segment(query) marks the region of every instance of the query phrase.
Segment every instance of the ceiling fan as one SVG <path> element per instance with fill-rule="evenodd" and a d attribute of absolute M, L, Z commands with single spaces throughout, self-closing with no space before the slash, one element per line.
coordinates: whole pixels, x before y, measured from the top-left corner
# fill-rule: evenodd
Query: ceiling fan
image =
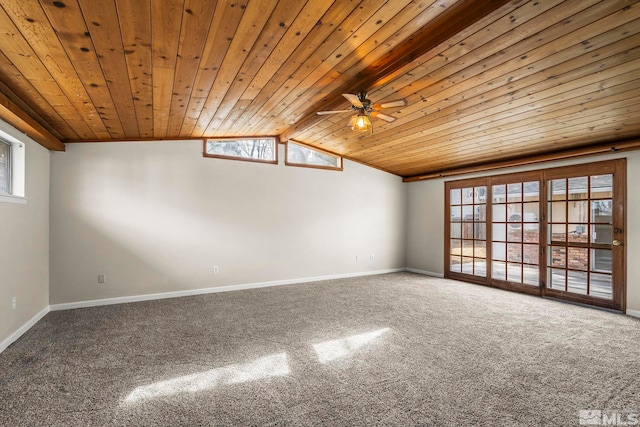
<path fill-rule="evenodd" d="M 318 115 L 324 115 L 351 112 L 355 112 L 348 125 L 352 130 L 362 132 L 368 132 L 373 133 L 373 128 L 370 117 L 378 118 L 390 122 L 394 122 L 397 118 L 391 115 L 379 111 L 390 108 L 403 107 L 407 105 L 407 99 L 400 99 L 378 104 L 373 104 L 367 97 L 367 92 L 360 92 L 357 94 L 342 94 L 351 104 L 351 109 L 324 111 L 317 112 Z"/>

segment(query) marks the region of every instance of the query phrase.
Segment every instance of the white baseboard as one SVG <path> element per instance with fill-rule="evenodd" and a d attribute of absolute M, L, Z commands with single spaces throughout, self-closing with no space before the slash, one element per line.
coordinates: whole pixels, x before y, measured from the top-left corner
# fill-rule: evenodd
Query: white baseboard
<path fill-rule="evenodd" d="M 34 325 L 40 320 L 50 311 L 50 307 L 48 306 L 42 310 L 34 316 L 18 329 L 1 342 L 0 343 L 0 354 Z"/>
<path fill-rule="evenodd" d="M 435 277 L 443 278 L 445 274 L 439 273 L 437 273 L 429 271 L 412 268 L 406 268 L 405 271 L 411 272 L 424 275 Z"/>
<path fill-rule="evenodd" d="M 406 271 L 405 267 L 382 270 L 332 275 L 311 277 L 296 279 L 291 279 L 263 282 L 215 287 L 188 290 L 120 297 L 58 304 L 54 304 L 50 306 L 51 311 L 55 311 L 80 308 L 136 302 L 180 297 L 222 292 L 253 289 L 267 287 L 329 280 L 383 274 Z"/>
<path fill-rule="evenodd" d="M 627 315 L 635 317 L 640 318 L 640 310 L 631 310 L 627 309 L 626 312 Z"/>

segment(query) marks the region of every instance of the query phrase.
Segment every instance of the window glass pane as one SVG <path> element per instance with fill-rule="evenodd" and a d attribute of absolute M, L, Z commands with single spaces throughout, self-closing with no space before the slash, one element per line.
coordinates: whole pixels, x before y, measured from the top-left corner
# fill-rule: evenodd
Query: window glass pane
<path fill-rule="evenodd" d="M 484 222 L 478 222 L 474 224 L 474 238 L 480 240 L 486 240 L 486 226 Z"/>
<path fill-rule="evenodd" d="M 453 223 L 453 222 L 449 225 L 451 225 L 451 238 L 456 238 L 458 239 L 462 237 L 461 234 L 461 224 L 459 223 Z"/>
<path fill-rule="evenodd" d="M 474 273 L 477 277 L 478 276 L 486 277 L 486 261 L 483 259 L 476 259 L 474 265 Z"/>
<path fill-rule="evenodd" d="M 238 158 L 239 159 L 275 162 L 276 158 L 276 144 L 274 138 L 249 138 L 245 139 L 230 139 L 208 140 L 206 144 L 206 150 L 205 154 L 211 156 L 218 156 Z"/>
<path fill-rule="evenodd" d="M 539 246 L 536 244 L 523 244 L 523 262 L 526 263 L 535 265 L 539 264 Z"/>
<path fill-rule="evenodd" d="M 507 195 L 508 193 L 507 201 L 510 202 L 518 202 L 522 201 L 522 184 L 520 183 L 516 183 L 514 184 L 508 184 L 507 189 Z"/>
<path fill-rule="evenodd" d="M 523 241 L 526 243 L 539 243 L 539 224 L 523 224 Z"/>
<path fill-rule="evenodd" d="M 462 243 L 462 255 L 465 256 L 473 256 L 473 249 L 474 247 L 473 240 L 463 240 Z"/>
<path fill-rule="evenodd" d="M 523 220 L 525 222 L 538 222 L 539 214 L 539 203 L 535 202 L 528 203 L 523 203 L 523 209 L 524 213 Z"/>
<path fill-rule="evenodd" d="M 575 178 L 568 178 L 569 194 L 569 200 L 583 200 L 588 198 L 588 177 L 579 177 Z"/>
<path fill-rule="evenodd" d="M 506 260 L 506 254 L 507 256 L 506 248 L 506 244 L 502 243 L 495 243 L 495 241 L 492 245 L 492 258 L 496 260 Z"/>
<path fill-rule="evenodd" d="M 495 203 L 505 203 L 506 201 L 506 186 L 504 185 L 496 185 L 492 186 L 492 202 Z"/>
<path fill-rule="evenodd" d="M 287 144 L 287 162 L 307 165 L 327 167 L 337 168 L 341 168 L 341 157 L 323 152 L 289 141 Z"/>
<path fill-rule="evenodd" d="M 524 201 L 539 201 L 539 188 L 540 184 L 537 180 L 532 182 L 525 182 L 523 185 L 523 197 Z"/>
<path fill-rule="evenodd" d="M 612 224 L 612 199 L 607 200 L 600 200 L 591 202 L 591 222 L 598 223 Z"/>
<path fill-rule="evenodd" d="M 492 264 L 492 275 L 493 279 L 506 280 L 506 264 L 505 262 L 497 261 L 493 261 Z"/>
<path fill-rule="evenodd" d="M 522 283 L 522 275 L 521 268 L 522 268 L 521 264 L 508 263 L 507 266 L 507 281 L 518 283 Z"/>
<path fill-rule="evenodd" d="M 553 200 L 566 200 L 566 179 L 558 179 L 556 180 L 551 180 L 549 186 L 551 198 L 549 199 Z"/>
<path fill-rule="evenodd" d="M 508 213 L 508 222 L 521 222 L 522 220 L 522 204 L 518 203 L 513 203 L 515 204 L 509 204 L 507 205 Z"/>
<path fill-rule="evenodd" d="M 462 244 L 461 240 L 455 239 L 451 239 L 450 242 L 450 253 L 453 255 L 461 255 L 462 253 Z"/>
<path fill-rule="evenodd" d="M 460 206 L 451 206 L 451 221 L 453 222 L 457 222 L 461 221 L 462 215 Z"/>
<path fill-rule="evenodd" d="M 582 242 L 586 243 L 588 240 L 588 230 L 586 224 L 568 224 L 568 242 Z"/>
<path fill-rule="evenodd" d="M 590 276 L 590 295 L 601 298 L 612 299 L 612 275 L 591 273 Z"/>
<path fill-rule="evenodd" d="M 0 141 L 0 193 L 10 193 L 10 146 L 2 141 Z"/>
<path fill-rule="evenodd" d="M 515 262 L 522 262 L 522 245 L 520 244 L 508 244 L 507 251 L 507 257 L 508 261 Z"/>
<path fill-rule="evenodd" d="M 567 290 L 574 293 L 585 294 L 587 293 L 587 272 L 575 271 L 567 271 Z"/>
<path fill-rule="evenodd" d="M 508 241 L 514 242 L 518 242 L 522 241 L 522 231 L 520 227 L 515 227 L 514 224 L 509 224 L 508 229 Z M 521 224 L 517 224 L 518 226 Z"/>
<path fill-rule="evenodd" d="M 567 258 L 568 268 L 577 270 L 581 270 L 585 271 L 588 270 L 588 248 L 570 247 L 568 249 L 568 254 Z"/>
<path fill-rule="evenodd" d="M 461 189 L 453 189 L 451 190 L 450 191 L 450 204 L 452 205 L 456 205 L 461 204 Z"/>
<path fill-rule="evenodd" d="M 613 239 L 612 235 L 613 228 L 611 225 L 597 224 L 591 226 L 591 231 L 592 235 L 591 242 L 594 243 L 601 243 L 610 244 Z"/>
<path fill-rule="evenodd" d="M 505 241 L 506 239 L 506 224 L 500 223 L 498 224 L 493 224 L 492 227 L 492 239 L 495 241 Z"/>
<path fill-rule="evenodd" d="M 591 269 L 600 273 L 606 272 L 607 273 L 612 273 L 612 259 L 611 250 L 607 249 L 591 249 Z"/>
<path fill-rule="evenodd" d="M 506 205 L 504 204 L 496 204 L 492 205 L 492 221 L 495 222 L 505 222 L 506 220 Z"/>
<path fill-rule="evenodd" d="M 463 223 L 462 226 L 462 238 L 467 239 L 473 239 L 474 228 L 474 224 L 472 223 Z"/>
<path fill-rule="evenodd" d="M 475 208 L 475 221 L 482 221 L 482 222 L 486 221 L 486 212 L 487 206 L 485 205 L 476 205 Z"/>
<path fill-rule="evenodd" d="M 570 201 L 568 204 L 568 222 L 575 222 L 575 223 L 588 221 L 588 201 Z M 554 222 L 556 221 L 554 217 Z"/>
<path fill-rule="evenodd" d="M 550 255 L 551 259 L 549 264 L 554 267 L 566 268 L 566 247 L 552 247 Z"/>
<path fill-rule="evenodd" d="M 523 283 L 532 285 L 537 286 L 539 285 L 539 269 L 537 266 L 533 266 L 523 265 Z"/>
<path fill-rule="evenodd" d="M 601 198 L 609 198 L 613 197 L 612 186 L 613 188 L 613 177 L 610 173 L 606 175 L 596 175 L 590 177 L 591 186 L 590 190 L 592 199 Z"/>
<path fill-rule="evenodd" d="M 463 221 L 473 221 L 473 205 L 463 205 L 462 208 L 462 215 Z"/>
<path fill-rule="evenodd" d="M 566 222 L 566 202 L 551 202 L 550 205 L 550 222 Z"/>
<path fill-rule="evenodd" d="M 550 240 L 556 242 L 562 242 L 566 241 L 566 224 L 553 224 L 549 226 L 550 238 Z"/>
<path fill-rule="evenodd" d="M 461 265 L 462 261 L 460 256 L 451 255 L 451 259 L 450 266 L 450 271 L 455 272 L 461 272 Z"/>
<path fill-rule="evenodd" d="M 565 290 L 566 270 L 556 269 L 550 269 L 551 276 L 549 281 L 551 289 Z"/>
<path fill-rule="evenodd" d="M 478 258 L 486 258 L 486 243 L 487 242 L 483 241 L 476 240 L 474 244 L 474 257 Z"/>
<path fill-rule="evenodd" d="M 473 188 L 471 187 L 469 188 L 463 188 L 462 191 L 462 204 L 472 204 L 473 202 Z"/>
<path fill-rule="evenodd" d="M 478 204 L 482 204 L 486 203 L 486 196 L 487 191 L 486 186 L 483 186 L 479 187 L 475 187 L 474 190 L 474 203 Z"/>

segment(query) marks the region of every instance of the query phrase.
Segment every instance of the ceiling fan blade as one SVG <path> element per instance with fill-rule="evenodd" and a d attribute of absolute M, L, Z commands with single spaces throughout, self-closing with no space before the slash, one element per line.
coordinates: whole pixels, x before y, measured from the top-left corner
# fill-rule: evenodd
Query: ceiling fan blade
<path fill-rule="evenodd" d="M 382 103 L 374 105 L 374 109 L 383 109 L 408 106 L 408 104 L 406 99 L 397 99 L 399 100 L 395 100 Z"/>
<path fill-rule="evenodd" d="M 344 97 L 354 106 L 358 108 L 363 108 L 363 105 L 361 101 L 357 95 L 353 94 L 343 94 Z"/>
<path fill-rule="evenodd" d="M 371 113 L 371 116 L 376 118 L 384 120 L 388 122 L 392 122 L 396 120 L 397 118 L 393 116 L 379 112 L 374 111 L 374 112 Z"/>
<path fill-rule="evenodd" d="M 315 114 L 320 115 L 324 115 L 335 114 L 340 113 L 351 112 L 354 110 L 350 109 L 347 109 L 343 110 L 333 110 L 323 111 L 319 111 Z"/>

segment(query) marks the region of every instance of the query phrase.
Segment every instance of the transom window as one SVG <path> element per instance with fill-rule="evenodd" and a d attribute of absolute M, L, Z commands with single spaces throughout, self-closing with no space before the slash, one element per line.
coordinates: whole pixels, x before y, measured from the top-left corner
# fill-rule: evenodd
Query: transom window
<path fill-rule="evenodd" d="M 311 167 L 335 170 L 342 170 L 342 158 L 339 156 L 319 149 L 310 147 L 304 144 L 294 141 L 288 141 L 286 151 L 286 165 L 295 166 Z"/>
<path fill-rule="evenodd" d="M 232 159 L 277 164 L 277 143 L 275 137 L 256 137 L 254 138 L 218 138 L 205 140 L 204 145 L 204 156 L 208 157 Z"/>

